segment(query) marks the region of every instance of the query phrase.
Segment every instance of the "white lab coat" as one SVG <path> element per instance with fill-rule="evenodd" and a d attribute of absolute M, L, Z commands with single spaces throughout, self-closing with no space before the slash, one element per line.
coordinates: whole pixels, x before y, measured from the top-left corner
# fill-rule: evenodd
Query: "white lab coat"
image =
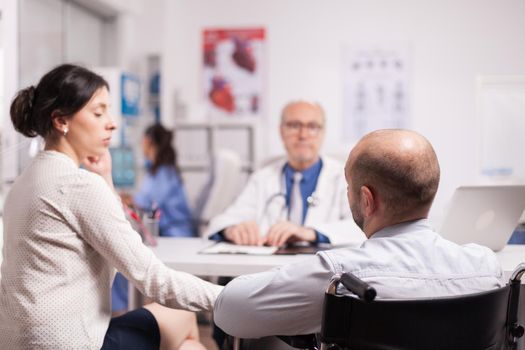
<path fill-rule="evenodd" d="M 285 202 L 285 190 L 283 170 L 286 160 L 280 159 L 252 174 L 245 188 L 235 201 L 221 214 L 212 219 L 205 235 L 210 236 L 230 226 L 246 221 L 256 221 L 259 225 L 261 234 L 265 235 L 271 226 L 281 220 L 286 220 L 288 211 Z M 343 163 L 327 157 L 322 157 L 323 164 L 313 196 L 315 203 L 309 206 L 305 219 L 304 226 L 312 228 L 327 236 L 333 245 L 350 244 L 360 244 L 365 238 L 364 234 L 353 221 L 346 195 L 346 182 L 344 178 L 344 167 Z"/>

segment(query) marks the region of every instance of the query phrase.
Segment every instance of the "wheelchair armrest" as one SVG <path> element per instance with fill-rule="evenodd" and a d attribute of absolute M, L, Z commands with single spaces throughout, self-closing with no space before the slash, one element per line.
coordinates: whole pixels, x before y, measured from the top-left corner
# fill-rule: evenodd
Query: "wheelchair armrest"
<path fill-rule="evenodd" d="M 348 290 L 356 295 L 361 299 L 367 302 L 370 302 L 374 300 L 377 294 L 376 290 L 367 283 L 352 274 L 348 273 L 343 273 L 340 278 L 340 281 Z"/>

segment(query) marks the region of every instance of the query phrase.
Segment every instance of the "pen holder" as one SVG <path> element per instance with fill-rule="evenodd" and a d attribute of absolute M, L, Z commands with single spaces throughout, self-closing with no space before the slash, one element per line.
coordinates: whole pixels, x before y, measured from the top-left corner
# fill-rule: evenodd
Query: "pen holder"
<path fill-rule="evenodd" d="M 146 216 L 143 220 L 143 223 L 145 227 L 149 232 L 152 236 L 156 237 L 159 236 L 159 221 L 157 218 L 153 218 L 149 217 Z"/>

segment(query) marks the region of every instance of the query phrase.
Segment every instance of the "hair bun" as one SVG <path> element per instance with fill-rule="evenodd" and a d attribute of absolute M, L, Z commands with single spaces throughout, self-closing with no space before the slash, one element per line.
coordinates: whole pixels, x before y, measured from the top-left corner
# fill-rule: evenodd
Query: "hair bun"
<path fill-rule="evenodd" d="M 35 92 L 36 90 L 34 86 L 32 85 L 25 89 L 25 94 L 26 92 L 27 96 L 28 109 L 32 112 L 35 100 Z"/>
<path fill-rule="evenodd" d="M 28 137 L 34 137 L 38 135 L 35 129 L 35 124 L 33 116 L 33 109 L 36 97 L 36 88 L 32 85 L 19 91 L 12 102 L 10 110 L 11 119 L 16 130 Z"/>

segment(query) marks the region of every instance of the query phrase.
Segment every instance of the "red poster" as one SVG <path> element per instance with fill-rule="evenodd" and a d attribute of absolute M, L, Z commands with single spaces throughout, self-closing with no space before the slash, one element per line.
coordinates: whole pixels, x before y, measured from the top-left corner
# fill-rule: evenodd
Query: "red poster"
<path fill-rule="evenodd" d="M 265 30 L 261 28 L 248 28 L 244 29 L 207 29 L 203 31 L 203 45 L 204 95 L 208 112 L 211 117 L 223 116 L 228 117 L 256 117 L 260 115 L 263 87 L 263 79 L 265 70 L 263 57 L 265 40 Z"/>

